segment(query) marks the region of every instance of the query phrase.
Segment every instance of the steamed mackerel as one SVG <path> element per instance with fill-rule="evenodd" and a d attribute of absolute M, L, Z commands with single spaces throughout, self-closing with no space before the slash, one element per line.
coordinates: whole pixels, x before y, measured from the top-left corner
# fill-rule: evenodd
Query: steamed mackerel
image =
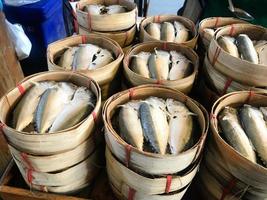
<path fill-rule="evenodd" d="M 72 84 L 70 84 L 65 82 L 61 82 L 59 83 L 53 87 L 47 89 L 42 95 L 38 104 L 35 114 L 34 119 L 36 128 L 38 133 L 43 133 L 47 132 L 58 115 L 63 109 L 66 104 L 69 103 L 73 96 L 76 88 L 77 87 Z"/>
<path fill-rule="evenodd" d="M 169 22 L 163 22 L 163 24 L 161 26 L 161 40 L 169 42 L 173 42 L 175 38 L 175 30 L 173 24 Z"/>
<path fill-rule="evenodd" d="M 144 77 L 149 78 L 148 62 L 149 56 L 150 58 L 151 53 L 147 52 L 141 52 L 137 54 L 138 55 L 133 56 L 133 59 L 131 64 L 131 68 L 135 73 L 139 74 Z"/>
<path fill-rule="evenodd" d="M 252 143 L 256 150 L 256 151 L 266 166 L 267 164 L 267 126 L 265 120 L 264 122 L 264 117 L 261 111 L 255 107 L 253 107 L 249 105 L 244 105 L 240 113 L 242 123 L 245 131 Z"/>
<path fill-rule="evenodd" d="M 192 136 L 193 123 L 192 114 L 184 104 L 180 102 L 176 101 L 172 99 L 167 99 L 166 102 L 167 108 L 171 116 L 170 117 L 169 125 L 170 133 L 169 139 L 168 141 L 171 153 L 174 154 L 178 154 L 182 152 L 187 144 L 189 143 Z"/>
<path fill-rule="evenodd" d="M 246 34 L 241 34 L 236 38 L 236 42 L 237 44 L 238 50 L 241 56 L 241 58 L 252 63 L 257 64 L 258 64 L 258 56 L 256 51 L 253 45 L 253 43 L 250 39 Z"/>
<path fill-rule="evenodd" d="M 71 70 L 73 66 L 74 57 L 76 52 L 78 49 L 78 47 L 68 47 L 67 49 L 61 57 L 59 62 L 59 66 L 63 67 L 63 68 Z"/>
<path fill-rule="evenodd" d="M 175 38 L 174 42 L 181 43 L 185 42 L 187 41 L 189 37 L 189 33 L 187 28 L 181 23 L 177 21 L 174 21 L 175 34 Z"/>
<path fill-rule="evenodd" d="M 110 51 L 109 51 L 105 49 L 101 49 L 94 55 L 94 59 L 92 59 L 92 61 L 89 65 L 89 70 L 93 70 L 98 68 L 103 67 L 108 64 L 112 62 L 114 59 Z"/>
<path fill-rule="evenodd" d="M 75 92 L 73 99 L 66 105 L 63 109 L 56 117 L 54 122 L 49 130 L 49 132 L 55 132 L 69 128 L 77 124 L 81 121 L 88 116 L 95 106 L 96 100 L 95 96 L 91 91 L 84 87 L 79 87 Z"/>
<path fill-rule="evenodd" d="M 90 13 L 92 15 L 100 15 L 103 9 L 105 9 L 105 6 L 101 5 L 91 4 L 90 5 L 86 5 L 84 9 L 84 11 Z"/>
<path fill-rule="evenodd" d="M 226 36 L 222 36 L 218 39 L 218 43 L 222 49 L 231 55 L 235 57 L 239 58 L 239 55 L 237 46 L 235 44 L 235 39 L 231 37 Z"/>
<path fill-rule="evenodd" d="M 178 80 L 183 78 L 189 75 L 190 71 L 190 67 L 191 61 L 188 59 L 183 55 L 182 54 L 175 51 L 171 51 L 170 53 L 171 57 L 171 68 L 168 77 L 169 80 Z"/>
<path fill-rule="evenodd" d="M 145 139 L 148 141 L 156 152 L 161 154 L 165 154 L 168 141 L 169 133 L 168 123 L 167 119 L 166 112 L 159 107 L 161 106 L 155 106 L 153 102 L 158 101 L 155 99 L 151 99 L 153 100 L 147 100 L 141 104 L 139 110 L 142 128 Z"/>
<path fill-rule="evenodd" d="M 16 130 L 21 131 L 29 125 L 33 120 L 35 111 L 41 96 L 45 91 L 47 89 L 55 84 L 54 82 L 37 82 L 28 90 L 26 92 L 23 96 L 22 98 L 16 106 L 13 112 L 13 125 Z"/>
<path fill-rule="evenodd" d="M 139 115 L 138 111 L 140 106 L 140 102 L 129 102 L 128 104 L 122 105 L 120 110 L 119 117 L 119 126 L 121 135 L 124 140 L 129 143 L 136 147 L 141 151 L 143 150 L 143 132 Z"/>
<path fill-rule="evenodd" d="M 106 6 L 107 14 L 115 14 L 122 13 L 126 12 L 126 8 L 124 6 L 118 5 L 111 5 L 107 7 Z"/>
<path fill-rule="evenodd" d="M 159 23 L 151 23 L 147 25 L 146 28 L 147 33 L 152 37 L 158 40 L 160 40 L 161 36 L 161 27 Z"/>
<path fill-rule="evenodd" d="M 222 130 L 222 133 L 229 145 L 230 145 L 238 152 L 249 160 L 255 163 L 256 163 L 256 155 L 250 142 L 238 119 L 238 114 L 236 109 L 234 108 L 229 107 L 225 107 L 223 111 L 220 113 L 218 118 L 220 126 Z"/>

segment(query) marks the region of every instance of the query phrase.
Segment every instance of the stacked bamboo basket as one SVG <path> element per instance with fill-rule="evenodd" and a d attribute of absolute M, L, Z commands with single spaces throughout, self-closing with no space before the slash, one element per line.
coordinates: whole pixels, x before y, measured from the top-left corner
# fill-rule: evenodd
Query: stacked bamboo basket
<path fill-rule="evenodd" d="M 134 41 L 137 28 L 136 24 L 137 16 L 137 8 L 136 4 L 126 0 L 81 0 L 77 5 L 76 11 L 77 15 L 78 26 L 79 26 L 78 30 L 79 34 L 88 35 L 92 33 L 101 35 L 109 38 L 115 41 L 122 47 L 125 53 L 131 46 Z M 123 6 L 127 9 L 127 12 L 117 14 L 93 15 L 89 13 L 84 11 L 85 5 L 96 4 L 106 5 L 106 6 L 115 4 Z"/>
<path fill-rule="evenodd" d="M 129 89 L 112 96 L 105 103 L 103 107 L 103 118 L 105 126 L 106 152 L 106 157 L 107 171 L 111 186 L 118 199 L 131 199 L 135 200 L 148 199 L 158 200 L 167 199 L 174 199 L 178 200 L 182 198 L 198 170 L 209 125 L 208 116 L 204 108 L 199 104 L 179 91 L 164 86 L 152 85 L 145 85 Z M 116 111 L 117 106 L 125 103 L 132 99 L 136 100 L 143 99 L 150 96 L 156 96 L 162 98 L 171 98 L 185 103 L 188 108 L 197 115 L 197 119 L 200 126 L 197 131 L 199 135 L 198 140 L 193 147 L 177 155 L 170 155 L 168 154 L 162 155 L 141 151 L 125 142 L 115 130 L 112 124 L 112 119 Z"/>
<path fill-rule="evenodd" d="M 227 93 L 236 91 L 249 90 L 262 91 L 266 91 L 265 87 L 267 86 L 266 76 L 267 76 L 266 66 L 258 64 L 253 64 L 247 61 L 234 57 L 223 50 L 218 43 L 217 40 L 220 36 L 225 36 L 225 35 L 234 37 L 242 33 L 246 34 L 253 40 L 267 40 L 266 29 L 260 26 L 248 24 L 242 23 L 244 24 L 235 24 L 228 26 L 223 27 L 216 31 L 215 35 L 212 39 L 207 53 L 204 60 L 203 69 L 203 74 L 202 87 L 204 96 L 210 96 L 209 103 L 211 105 L 221 96 Z"/>
<path fill-rule="evenodd" d="M 213 200 L 218 199 L 230 200 L 235 199 L 245 199 L 258 200 L 266 199 L 267 195 L 267 168 L 264 167 L 247 159 L 240 154 L 229 145 L 225 141 L 219 133 L 217 116 L 222 109 L 227 106 L 231 106 L 235 107 L 240 105 L 247 104 L 258 106 L 267 106 L 267 93 L 246 91 L 240 91 L 227 94 L 220 98 L 213 106 L 211 113 L 211 132 L 210 139 L 205 152 L 205 156 L 200 171 L 199 190 L 205 199 Z"/>
<path fill-rule="evenodd" d="M 143 20 L 140 25 L 140 40 L 141 42 L 152 41 L 160 41 L 150 36 L 152 35 L 149 35 L 145 28 L 148 24 L 153 22 L 158 23 L 168 22 L 172 22 L 176 21 L 182 23 L 189 31 L 189 40 L 185 42 L 181 43 L 182 44 L 187 46 L 193 49 L 196 46 L 198 38 L 198 33 L 195 25 L 192 21 L 187 18 L 179 16 L 173 15 L 160 15 L 158 16 L 154 16 L 148 17 Z"/>
<path fill-rule="evenodd" d="M 59 66 L 58 63 L 59 59 L 67 48 L 72 46 L 76 46 L 80 44 L 88 44 L 86 43 L 93 44 L 99 46 L 108 50 L 112 53 L 115 58 L 112 62 L 108 64 L 103 67 L 93 70 L 79 70 L 78 72 L 82 73 L 89 77 L 92 77 L 100 86 L 101 90 L 102 100 L 106 100 L 110 92 L 110 86 L 112 81 L 116 75 L 119 69 L 121 63 L 123 59 L 124 55 L 122 50 L 118 43 L 106 37 L 99 35 L 92 34 L 90 35 L 79 35 L 66 38 L 52 43 L 48 46 L 47 53 L 47 57 L 48 67 L 50 71 L 72 71 Z"/>
<path fill-rule="evenodd" d="M 101 102 L 101 98 L 100 89 L 97 83 L 93 80 L 84 75 L 73 72 L 45 72 L 39 74 L 33 75 L 25 79 L 15 88 L 2 97 L 0 101 L 1 110 L 0 115 L 1 126 L 5 136 L 11 153 L 25 181 L 31 188 L 48 192 L 63 193 L 73 193 L 91 184 L 99 169 L 96 167 L 99 159 L 98 153 L 98 149 L 99 138 L 95 136 L 96 120 L 100 116 Z M 45 134 L 31 133 L 18 131 L 9 126 L 10 121 L 9 116 L 19 99 L 33 84 L 41 81 L 62 81 L 71 82 L 79 86 L 83 86 L 88 88 L 95 94 L 97 101 L 94 110 L 82 121 L 71 128 L 53 133 Z"/>
<path fill-rule="evenodd" d="M 191 90 L 198 73 L 199 59 L 196 53 L 190 48 L 186 46 L 179 44 L 175 43 L 171 43 L 156 41 L 147 42 L 135 45 L 134 47 L 130 49 L 124 58 L 123 63 L 126 85 L 131 86 L 137 86 L 145 84 L 158 84 L 167 86 L 178 90 L 186 94 L 188 94 Z M 133 56 L 141 52 L 153 52 L 154 49 L 168 51 L 176 51 L 181 53 L 185 55 L 191 62 L 193 66 L 190 75 L 184 78 L 177 80 L 157 80 L 149 78 L 146 78 L 132 71 L 130 67 Z"/>

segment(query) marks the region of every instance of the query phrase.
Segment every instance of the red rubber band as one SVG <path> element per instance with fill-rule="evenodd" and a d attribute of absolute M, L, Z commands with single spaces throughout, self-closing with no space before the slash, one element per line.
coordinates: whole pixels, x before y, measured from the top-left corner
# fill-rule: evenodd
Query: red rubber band
<path fill-rule="evenodd" d="M 236 185 L 237 181 L 234 177 L 229 183 L 223 190 L 220 200 L 224 200 L 224 198 L 228 195 L 235 185 Z"/>
<path fill-rule="evenodd" d="M 161 85 L 163 84 L 161 79 L 160 79 L 156 81 L 156 84 Z"/>
<path fill-rule="evenodd" d="M 224 88 L 222 92 L 222 95 L 226 94 L 227 91 L 233 80 L 230 78 L 226 81 Z"/>
<path fill-rule="evenodd" d="M 216 18 L 216 19 L 214 27 L 217 28 L 217 27 L 219 23 L 219 19 L 221 18 L 217 17 Z"/>
<path fill-rule="evenodd" d="M 132 146 L 128 144 L 125 146 L 125 156 L 126 154 L 125 159 L 125 164 L 128 169 L 129 166 L 131 155 Z"/>
<path fill-rule="evenodd" d="M 235 29 L 233 24 L 232 23 L 231 28 L 229 34 L 231 36 L 235 35 L 234 34 Z"/>
<path fill-rule="evenodd" d="M 95 111 L 93 111 L 92 114 L 94 122 L 95 123 L 97 123 L 97 115 Z"/>
<path fill-rule="evenodd" d="M 214 64 L 216 63 L 221 51 L 221 48 L 217 47 L 215 51 L 215 53 L 212 60 L 212 66 L 216 65 Z"/>
<path fill-rule="evenodd" d="M 86 44 L 87 43 L 87 39 L 85 35 L 81 35 L 82 44 Z"/>
<path fill-rule="evenodd" d="M 28 155 L 26 153 L 22 152 L 21 151 L 20 155 L 23 160 L 28 166 L 26 166 L 30 169 L 34 170 L 34 169 L 30 162 L 28 158 Z"/>
<path fill-rule="evenodd" d="M 19 84 L 18 86 L 17 84 L 17 87 L 21 95 L 23 95 L 25 92 L 25 90 L 23 86 Z"/>
<path fill-rule="evenodd" d="M 127 91 L 129 91 L 129 100 L 132 100 L 134 96 L 134 90 L 135 89 L 131 88 Z"/>
<path fill-rule="evenodd" d="M 217 116 L 211 113 L 210 116 L 211 121 L 212 119 L 216 119 L 217 117 Z"/>
<path fill-rule="evenodd" d="M 169 193 L 170 191 L 171 184 L 172 182 L 172 176 L 170 175 L 169 174 L 166 178 L 166 184 L 165 193 Z"/>
<path fill-rule="evenodd" d="M 132 189 L 134 188 L 129 188 L 128 195 L 128 200 L 134 200 L 134 195 L 135 197 L 136 190 Z"/>
<path fill-rule="evenodd" d="M 92 27 L 91 20 L 91 16 L 89 12 L 87 14 L 88 25 L 88 29 L 91 33 L 92 29 L 92 28 L 91 25 Z"/>
<path fill-rule="evenodd" d="M 167 43 L 165 41 L 163 44 L 163 50 L 167 50 L 168 46 L 167 48 Z"/>
<path fill-rule="evenodd" d="M 249 103 L 251 99 L 255 94 L 255 92 L 251 90 L 250 90 L 248 95 L 247 102 L 248 103 Z"/>
<path fill-rule="evenodd" d="M 26 173 L 27 173 L 27 179 L 30 184 L 32 184 L 33 178 L 34 180 L 33 174 L 32 176 L 33 170 L 32 169 L 28 169 Z"/>

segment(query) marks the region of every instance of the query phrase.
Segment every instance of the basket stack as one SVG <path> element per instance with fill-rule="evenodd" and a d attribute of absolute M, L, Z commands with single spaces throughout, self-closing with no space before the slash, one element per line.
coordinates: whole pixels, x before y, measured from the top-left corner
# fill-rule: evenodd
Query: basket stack
<path fill-rule="evenodd" d="M 234 107 L 245 104 L 249 104 L 253 106 L 267 106 L 267 93 L 246 91 L 241 91 L 239 92 L 235 92 L 225 95 L 218 100 L 214 105 L 211 112 L 211 131 L 212 131 L 210 139 L 205 152 L 205 156 L 201 168 L 200 173 L 199 190 L 206 199 L 246 199 L 265 199 L 267 196 L 267 169 L 258 163 L 254 163 L 244 157 L 233 148 L 225 142 L 220 133 L 217 116 L 222 109 L 227 106 L 231 106 Z"/>
<path fill-rule="evenodd" d="M 78 29 L 79 34 L 88 35 L 92 33 L 107 37 L 116 41 L 122 48 L 125 53 L 131 46 L 134 41 L 137 28 L 136 24 L 137 16 L 137 8 L 136 4 L 130 1 L 124 0 L 81 0 L 77 5 L 76 11 L 77 15 Z M 107 6 L 114 4 L 124 6 L 128 11 L 124 13 L 115 14 L 93 15 L 88 12 L 84 11 L 85 6 L 92 4 L 99 4 Z"/>
<path fill-rule="evenodd" d="M 164 85 L 178 90 L 186 94 L 188 94 L 191 90 L 198 73 L 199 60 L 197 54 L 190 48 L 184 45 L 179 44 L 175 43 L 171 43 L 156 41 L 152 41 L 143 43 L 136 45 L 130 49 L 124 58 L 123 63 L 124 71 L 125 79 L 126 77 L 125 83 L 128 87 L 141 85 L 146 84 L 155 84 Z M 155 49 L 159 50 L 170 51 L 175 51 L 179 52 L 183 54 L 191 61 L 193 70 L 192 68 L 190 75 L 184 78 L 177 80 L 156 80 L 151 78 L 147 78 L 140 75 L 132 71 L 130 67 L 133 56 L 141 52 L 154 52 Z"/>
<path fill-rule="evenodd" d="M 107 145 L 106 150 L 106 160 L 108 177 L 112 188 L 118 199 L 122 200 L 127 199 L 139 200 L 144 199 L 153 199 L 157 200 L 168 199 L 181 199 L 192 181 L 198 170 L 202 155 L 202 150 L 205 142 L 208 126 L 209 126 L 207 113 L 202 106 L 182 93 L 176 90 L 162 86 L 154 85 L 145 85 L 129 89 L 112 96 L 105 103 L 103 109 L 103 118 L 105 126 L 105 137 Z M 125 142 L 114 129 L 112 121 L 118 105 L 121 105 L 133 99 L 138 100 L 146 98 L 152 96 L 156 96 L 164 99 L 171 98 L 185 103 L 188 108 L 197 115 L 197 120 L 200 126 L 197 130 L 199 136 L 193 147 L 177 155 L 173 155 L 167 154 L 163 155 L 141 151 Z"/>
<path fill-rule="evenodd" d="M 114 41 L 108 38 L 98 35 L 92 34 L 87 36 L 83 35 L 79 35 L 66 38 L 52 43 L 48 46 L 47 53 L 47 57 L 48 67 L 50 71 L 73 71 L 64 68 L 58 65 L 59 59 L 67 48 L 72 46 L 76 46 L 80 44 L 93 44 L 99 46 L 108 50 L 112 53 L 114 57 L 114 61 L 108 64 L 103 67 L 93 70 L 79 70 L 78 72 L 82 73 L 89 77 L 92 77 L 100 86 L 101 90 L 102 100 L 106 100 L 110 92 L 110 86 L 112 81 L 116 75 L 118 71 L 124 55 L 122 50 L 120 46 Z"/>
<path fill-rule="evenodd" d="M 146 26 L 150 23 L 154 22 L 155 23 L 172 22 L 176 21 L 182 23 L 189 31 L 189 40 L 185 42 L 181 43 L 182 44 L 187 46 L 191 48 L 195 48 L 196 44 L 197 44 L 198 34 L 195 24 L 189 19 L 184 17 L 173 15 L 161 15 L 157 16 L 154 16 L 148 17 L 143 20 L 140 25 L 140 40 L 141 42 L 152 41 L 160 41 L 154 38 L 150 35 L 148 33 L 146 30 Z"/>
<path fill-rule="evenodd" d="M 96 126 L 96 121 L 100 114 L 101 102 L 101 98 L 100 89 L 97 83 L 93 80 L 82 74 L 67 72 L 46 72 L 31 76 L 23 80 L 18 86 L 9 92 L 0 100 L 1 110 L 0 114 L 1 128 L 5 136 L 11 153 L 26 183 L 33 189 L 49 192 L 60 193 L 74 193 L 91 184 L 94 178 L 98 173 L 98 169 L 96 164 L 100 158 L 98 155 L 98 144 L 101 138 L 95 136 Z M 64 81 L 73 83 L 78 86 L 83 86 L 89 88 L 95 94 L 97 101 L 94 110 L 82 121 L 71 128 L 53 133 L 41 134 L 18 131 L 9 126 L 9 116 L 18 100 L 32 84 L 41 81 Z"/>
<path fill-rule="evenodd" d="M 223 27 L 217 31 L 215 37 L 211 41 L 207 54 L 204 61 L 203 68 L 203 78 L 202 83 L 203 87 L 203 91 L 201 91 L 204 97 L 210 96 L 210 99 L 208 99 L 208 103 L 210 106 L 221 96 L 227 93 L 236 91 L 249 90 L 262 91 L 266 91 L 265 87 L 267 86 L 266 75 L 267 77 L 267 67 L 263 65 L 250 63 L 250 62 L 234 57 L 223 50 L 220 46 L 217 41 L 220 36 L 232 36 L 234 37 L 242 33 L 246 34 L 253 40 L 267 40 L 266 29 L 259 26 L 248 24 L 234 24 L 232 25 Z"/>

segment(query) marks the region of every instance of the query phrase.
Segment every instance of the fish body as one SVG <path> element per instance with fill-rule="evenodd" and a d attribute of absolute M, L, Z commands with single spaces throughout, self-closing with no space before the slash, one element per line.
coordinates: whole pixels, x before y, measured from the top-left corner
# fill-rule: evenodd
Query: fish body
<path fill-rule="evenodd" d="M 240 115 L 243 126 L 245 131 L 252 143 L 256 150 L 256 151 L 263 162 L 267 165 L 267 126 L 262 113 L 258 108 L 250 106 L 251 105 L 244 105 L 240 112 Z"/>
<path fill-rule="evenodd" d="M 161 27 L 161 40 L 163 40 L 169 42 L 173 42 L 175 38 L 175 30 L 173 24 L 169 22 L 163 22 L 162 26 Z"/>
<path fill-rule="evenodd" d="M 134 102 L 130 102 L 120 107 L 121 108 L 119 114 L 119 124 L 121 136 L 129 143 L 136 147 L 141 151 L 143 150 L 143 131 L 140 120 L 138 111 L 140 106 L 139 102 L 132 103 Z"/>
<path fill-rule="evenodd" d="M 133 59 L 131 68 L 135 73 L 139 74 L 144 77 L 149 78 L 148 62 L 149 56 L 150 58 L 151 53 L 147 52 L 140 52 L 140 53 L 134 56 Z"/>
<path fill-rule="evenodd" d="M 59 66 L 63 67 L 63 68 L 71 70 L 73 66 L 73 62 L 75 54 L 78 49 L 78 47 L 68 47 L 65 51 L 63 55 L 61 57 L 59 62 Z"/>
<path fill-rule="evenodd" d="M 156 50 L 155 48 L 156 60 L 157 69 L 159 70 L 159 75 L 158 79 L 165 80 L 167 80 L 169 72 L 170 59 L 170 55 L 169 52 L 160 50 Z"/>
<path fill-rule="evenodd" d="M 193 121 L 191 112 L 188 109 L 183 103 L 176 101 L 172 99 L 167 99 L 166 102 L 167 108 L 171 116 L 170 117 L 169 124 L 170 134 L 168 142 L 169 143 L 170 151 L 171 153 L 176 155 L 177 154 L 181 153 L 189 142 L 192 137 Z"/>
<path fill-rule="evenodd" d="M 181 43 L 185 42 L 187 41 L 189 37 L 189 33 L 187 28 L 181 23 L 177 21 L 174 21 L 175 34 L 175 38 L 174 42 Z"/>
<path fill-rule="evenodd" d="M 241 58 L 252 63 L 257 64 L 258 64 L 258 56 L 253 44 L 253 43 L 249 37 L 245 34 L 240 34 L 236 39 L 236 45 L 237 43 L 238 50 L 241 56 Z"/>
<path fill-rule="evenodd" d="M 169 80 L 178 80 L 183 78 L 189 75 L 190 71 L 190 67 L 191 61 L 185 57 L 185 56 L 180 53 L 177 53 L 176 51 L 172 51 L 170 52 L 171 58 L 171 68 L 168 77 Z"/>
<path fill-rule="evenodd" d="M 95 54 L 95 58 L 96 57 L 89 65 L 89 70 L 97 69 L 98 68 L 103 67 L 108 64 L 112 62 L 114 59 L 110 51 L 109 51 L 105 49 L 101 49 L 100 52 Z"/>
<path fill-rule="evenodd" d="M 255 163 L 256 163 L 256 155 L 250 142 L 248 138 L 239 121 L 238 116 L 237 110 L 234 108 L 229 107 L 225 107 L 223 111 L 219 114 L 219 118 L 218 116 L 220 126 L 222 130 L 223 135 L 228 143 L 230 145 L 238 152 L 249 160 Z"/>
<path fill-rule="evenodd" d="M 125 13 L 127 11 L 125 7 L 120 5 L 111 5 L 107 7 L 106 6 L 107 12 L 107 14 L 112 14 Z"/>
<path fill-rule="evenodd" d="M 220 45 L 222 49 L 231 55 L 235 57 L 239 58 L 239 54 L 237 46 L 235 44 L 235 39 L 227 36 L 221 36 L 218 40 L 218 44 Z"/>
<path fill-rule="evenodd" d="M 33 85 L 30 89 L 26 91 L 22 98 L 16 106 L 13 112 L 13 125 L 16 130 L 21 131 L 29 125 L 33 120 L 35 111 L 41 96 L 46 90 L 48 88 L 53 86 L 55 82 L 38 82 Z"/>
<path fill-rule="evenodd" d="M 149 76 L 149 77 L 153 79 L 160 79 L 161 75 L 161 66 L 163 65 L 162 60 L 158 59 L 157 55 L 154 53 L 153 52 L 149 58 L 148 62 Z"/>
<path fill-rule="evenodd" d="M 159 23 L 151 23 L 147 25 L 146 28 L 147 33 L 152 37 L 158 40 L 160 40 L 161 36 L 161 27 Z"/>
<path fill-rule="evenodd" d="M 101 5 L 93 4 L 89 4 L 91 5 L 86 5 L 84 9 L 84 11 L 90 13 L 92 15 L 100 15 L 103 9 L 105 9 L 105 6 Z"/>
<path fill-rule="evenodd" d="M 72 98 L 75 91 L 74 85 L 69 84 L 64 82 L 59 83 L 53 87 L 49 88 L 43 93 L 37 106 L 34 119 L 36 128 L 38 133 L 46 133 L 49 129 L 58 115 L 63 109 L 66 104 L 69 103 Z"/>

